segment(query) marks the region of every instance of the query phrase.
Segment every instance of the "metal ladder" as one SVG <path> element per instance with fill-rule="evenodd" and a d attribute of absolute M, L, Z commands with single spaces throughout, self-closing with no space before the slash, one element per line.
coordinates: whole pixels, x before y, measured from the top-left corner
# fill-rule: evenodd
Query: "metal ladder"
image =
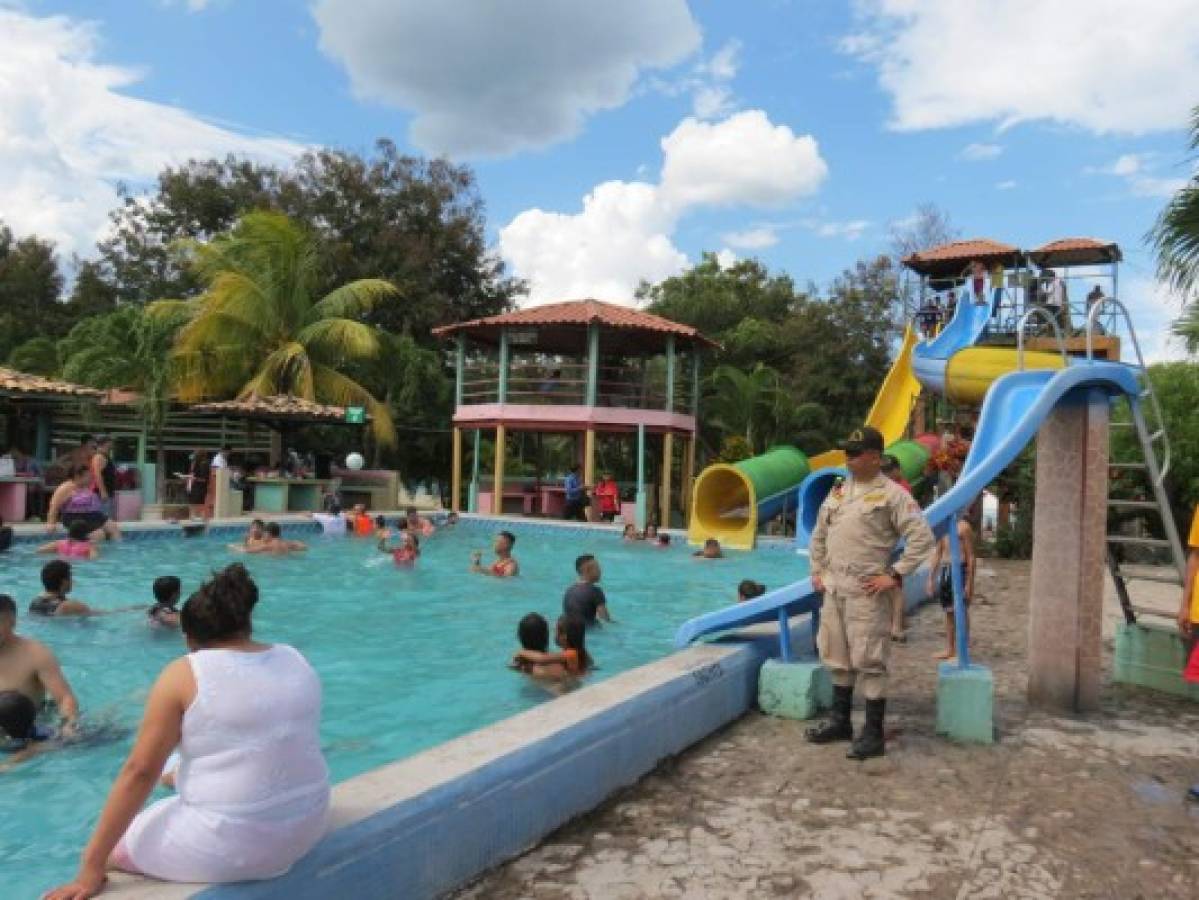
<path fill-rule="evenodd" d="M 1165 483 L 1171 464 L 1171 448 L 1160 406 L 1146 367 L 1142 351 L 1126 307 L 1116 298 L 1103 298 L 1092 306 L 1087 315 L 1086 346 L 1088 362 L 1093 361 L 1093 338 L 1096 322 L 1105 307 L 1114 306 L 1123 319 L 1136 357 L 1134 368 L 1140 388 L 1137 396 L 1128 398 L 1132 422 L 1111 424 L 1135 429 L 1142 452 L 1142 462 L 1109 463 L 1109 469 L 1141 472 L 1152 492 L 1152 500 L 1130 500 L 1108 497 L 1108 509 L 1138 510 L 1158 516 L 1165 538 L 1144 537 L 1107 533 L 1107 562 L 1126 621 L 1134 624 L 1138 613 L 1163 616 L 1173 614 L 1134 605 L 1127 584 L 1136 580 L 1170 583 L 1182 587 L 1185 578 L 1186 558 L 1168 500 Z M 1129 545 L 1169 551 L 1173 567 L 1167 571 L 1141 571 L 1122 568 L 1119 549 Z"/>

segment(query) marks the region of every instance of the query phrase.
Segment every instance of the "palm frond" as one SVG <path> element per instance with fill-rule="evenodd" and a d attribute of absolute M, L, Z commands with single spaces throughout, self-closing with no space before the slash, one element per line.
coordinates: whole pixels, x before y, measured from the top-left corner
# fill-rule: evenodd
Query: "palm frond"
<path fill-rule="evenodd" d="M 336 364 L 343 361 L 356 361 L 372 359 L 379 355 L 381 348 L 378 332 L 370 326 L 343 318 L 326 318 L 305 326 L 294 339 L 305 347 L 312 356 L 328 364 Z"/>
<path fill-rule="evenodd" d="M 268 396 L 277 393 L 289 394 L 309 400 L 315 400 L 313 380 L 312 362 L 304 345 L 294 340 L 270 353 L 262 363 L 252 381 L 259 383 L 259 387 L 252 391 L 245 387 L 240 394 L 256 393 L 261 396 Z M 264 391 L 264 386 L 274 385 L 269 394 Z"/>
<path fill-rule="evenodd" d="M 357 318 L 370 311 L 382 299 L 399 295 L 399 290 L 390 282 L 384 279 L 367 278 L 354 281 L 336 288 L 312 306 L 309 316 L 310 322 L 325 318 Z"/>
<path fill-rule="evenodd" d="M 1177 192 L 1161 213 L 1148 236 L 1156 253 L 1158 278 L 1183 295 L 1188 297 L 1199 288 L 1199 178 L 1194 178 L 1191 183 Z"/>
<path fill-rule="evenodd" d="M 317 401 L 343 406 L 356 405 L 365 406 L 371 417 L 371 427 L 373 435 L 381 446 L 394 447 L 397 441 L 394 424 L 388 407 L 379 401 L 363 387 L 355 381 L 329 367 L 317 365 L 313 369 L 313 377 Z"/>

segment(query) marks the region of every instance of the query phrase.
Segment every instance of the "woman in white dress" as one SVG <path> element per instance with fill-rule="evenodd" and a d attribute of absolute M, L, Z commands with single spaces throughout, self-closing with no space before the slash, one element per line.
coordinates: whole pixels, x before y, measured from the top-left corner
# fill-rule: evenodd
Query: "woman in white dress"
<path fill-rule="evenodd" d="M 83 855 L 76 880 L 45 895 L 53 900 L 82 900 L 101 892 L 110 867 L 171 881 L 222 882 L 263 879 L 281 875 L 314 846 L 324 833 L 329 801 L 328 771 L 319 746 L 321 689 L 317 674 L 296 649 L 284 644 L 260 644 L 251 638 L 251 616 L 259 591 L 244 567 L 237 563 L 218 573 L 192 596 L 182 608 L 181 627 L 191 653 L 165 667 L 150 692 L 140 732 L 118 776 Z M 178 748 L 180 762 L 174 776 L 178 794 L 141 810 L 172 751 Z"/>

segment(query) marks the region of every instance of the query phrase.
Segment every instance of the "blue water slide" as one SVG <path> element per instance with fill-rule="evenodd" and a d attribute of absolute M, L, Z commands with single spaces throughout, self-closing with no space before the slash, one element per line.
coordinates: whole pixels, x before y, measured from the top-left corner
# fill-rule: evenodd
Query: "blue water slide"
<path fill-rule="evenodd" d="M 937 393 L 944 394 L 944 383 L 946 362 L 954 353 L 976 344 L 982 336 L 991 317 L 991 303 L 979 305 L 964 297 L 957 304 L 954 316 L 933 340 L 916 345 L 913 351 L 912 365 L 914 374 L 924 387 Z"/>
<path fill-rule="evenodd" d="M 997 379 L 986 395 L 970 452 L 954 487 L 923 512 L 935 535 L 942 536 L 956 516 L 969 507 L 980 494 L 1012 462 L 1036 434 L 1043 421 L 1058 404 L 1084 401 L 1088 390 L 1097 389 L 1109 395 L 1125 394 L 1134 406 L 1140 393 L 1135 368 L 1117 362 L 1079 362 L 1065 369 L 1012 372 Z M 821 595 L 813 590 L 810 579 L 806 578 L 755 599 L 690 619 L 679 628 L 674 639 L 677 647 L 684 647 L 702 636 L 816 611 L 820 607 Z"/>

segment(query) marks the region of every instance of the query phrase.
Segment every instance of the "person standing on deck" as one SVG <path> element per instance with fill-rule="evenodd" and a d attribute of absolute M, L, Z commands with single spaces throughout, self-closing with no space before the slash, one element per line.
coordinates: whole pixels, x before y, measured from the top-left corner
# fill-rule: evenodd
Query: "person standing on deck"
<path fill-rule="evenodd" d="M 830 720 L 806 733 L 808 741 L 819 744 L 853 740 L 851 717 L 853 690 L 859 683 L 866 699 L 866 724 L 847 755 L 858 760 L 883 755 L 889 639 L 893 594 L 933 551 L 935 540 L 914 499 L 881 473 L 884 442 L 878 430 L 867 427 L 854 431 L 844 445 L 850 478 L 833 489 L 820 508 L 810 544 L 811 581 L 815 589 L 825 595 L 817 643 L 822 660 L 829 669 L 835 692 Z M 905 540 L 904 552 L 893 565 L 889 562 L 898 540 Z"/>

